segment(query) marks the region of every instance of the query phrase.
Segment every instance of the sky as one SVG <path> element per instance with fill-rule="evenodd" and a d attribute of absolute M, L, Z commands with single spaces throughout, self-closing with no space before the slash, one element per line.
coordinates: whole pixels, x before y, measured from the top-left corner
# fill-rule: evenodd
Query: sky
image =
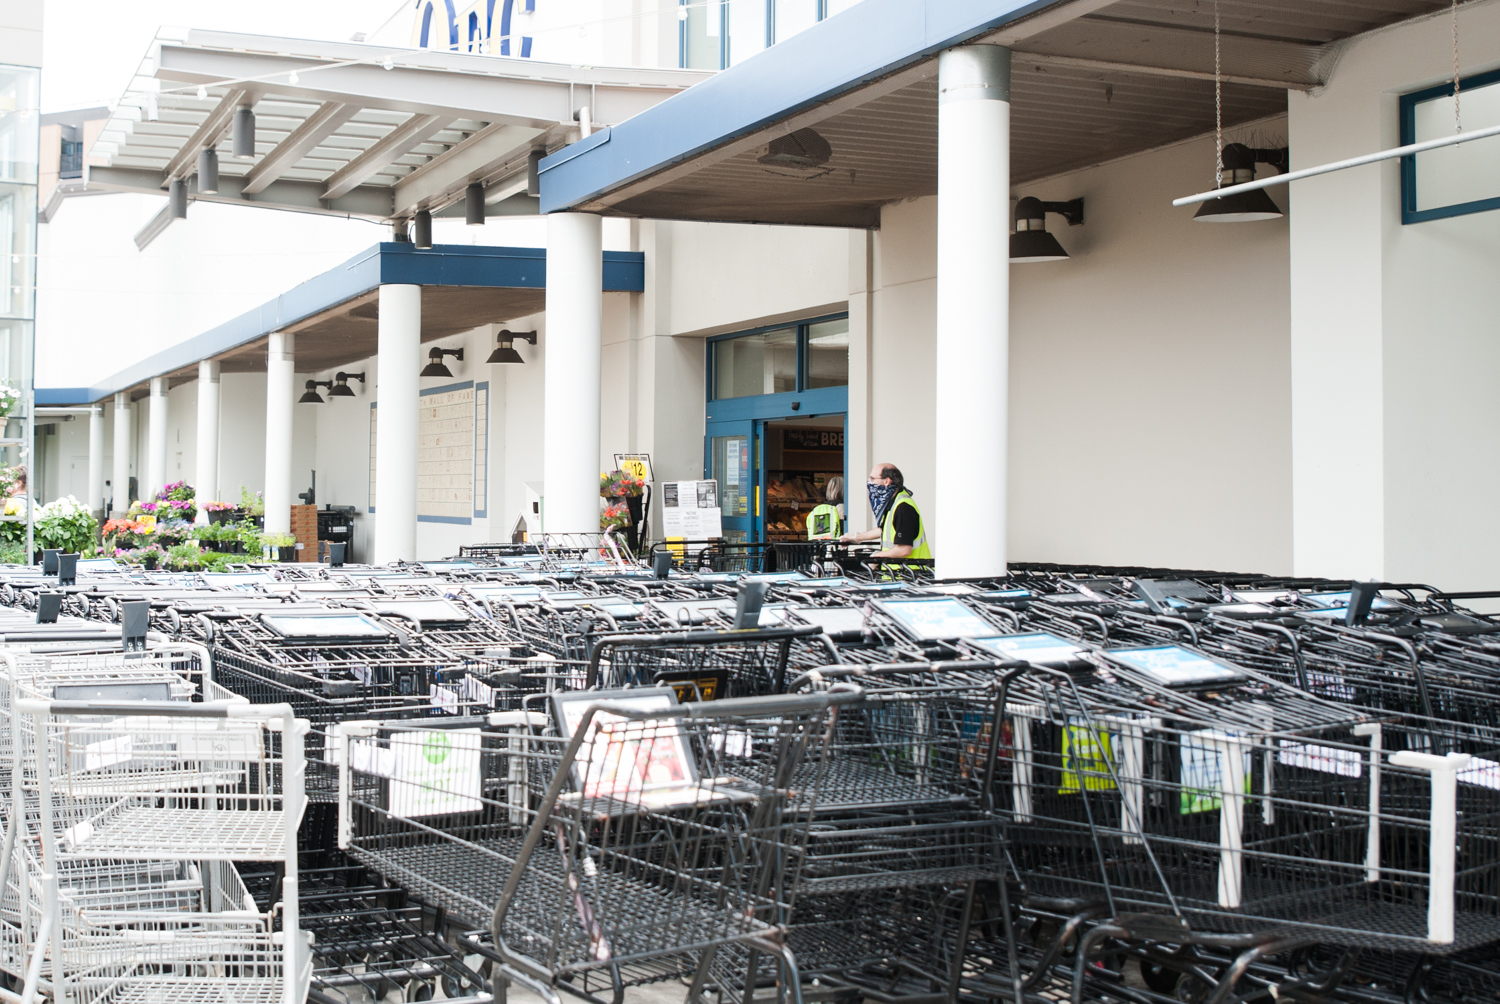
<path fill-rule="evenodd" d="M 109 105 L 121 96 L 161 26 L 223 30 L 347 42 L 355 33 L 364 33 L 369 41 L 404 45 L 410 36 L 412 0 L 46 0 L 41 104 L 44 112 Z"/>

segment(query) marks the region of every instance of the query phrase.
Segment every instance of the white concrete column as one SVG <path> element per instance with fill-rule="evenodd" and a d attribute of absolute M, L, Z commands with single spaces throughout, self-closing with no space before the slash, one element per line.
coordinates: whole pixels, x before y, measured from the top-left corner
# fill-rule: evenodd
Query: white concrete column
<path fill-rule="evenodd" d="M 194 485 L 199 503 L 198 522 L 207 523 L 207 512 L 201 507 L 206 501 L 219 501 L 218 490 L 220 399 L 220 362 L 204 360 L 199 363 L 197 410 L 197 453 Z"/>
<path fill-rule="evenodd" d="M 598 532 L 602 307 L 602 219 L 592 214 L 555 213 L 548 216 L 543 441 L 543 531 L 553 533 Z"/>
<path fill-rule="evenodd" d="M 264 528 L 266 533 L 290 533 L 292 431 L 295 393 L 294 334 L 274 331 L 268 338 L 266 430 L 264 496 L 265 513 Z"/>
<path fill-rule="evenodd" d="M 167 377 L 155 377 L 150 380 L 147 480 L 141 491 L 142 498 L 149 498 L 166 483 L 168 404 L 169 383 Z"/>
<path fill-rule="evenodd" d="M 416 560 L 416 549 L 419 374 L 422 367 L 421 332 L 421 286 L 396 284 L 379 287 L 376 397 L 375 520 L 372 561 L 377 564 Z"/>
<path fill-rule="evenodd" d="M 924 513 L 925 530 L 934 547 L 938 574 L 946 578 L 1005 574 L 1007 557 L 1007 463 L 1009 256 L 1010 50 L 998 46 L 972 45 L 948 50 L 940 54 L 939 73 L 935 452 L 935 497 Z"/>
<path fill-rule="evenodd" d="M 129 489 L 129 477 L 131 442 L 131 409 L 129 393 L 122 390 L 114 395 L 113 463 L 111 489 L 112 497 L 112 512 L 123 514 L 130 504 Z"/>
<path fill-rule="evenodd" d="M 104 506 L 104 419 L 102 406 L 95 405 L 90 408 L 89 420 L 88 493 L 86 504 L 91 512 L 101 511 Z"/>

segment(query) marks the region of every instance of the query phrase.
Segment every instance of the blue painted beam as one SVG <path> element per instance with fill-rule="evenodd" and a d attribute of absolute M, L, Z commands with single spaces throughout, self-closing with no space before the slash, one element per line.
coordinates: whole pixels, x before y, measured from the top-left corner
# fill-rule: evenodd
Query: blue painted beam
<path fill-rule="evenodd" d="M 863 0 L 845 11 L 803 31 L 613 127 L 554 153 L 540 162 L 540 212 L 549 213 L 579 206 L 642 178 L 674 166 L 903 69 L 1048 6 L 1056 0 Z"/>
<path fill-rule="evenodd" d="M 384 242 L 237 317 L 153 355 L 88 388 L 36 388 L 36 403 L 48 405 L 83 404 L 101 400 L 149 379 L 219 355 L 318 314 L 386 284 L 507 288 L 545 288 L 545 249 L 455 245 L 438 245 L 422 251 L 407 243 Z M 640 252 L 604 251 L 602 291 L 641 292 L 644 288 L 644 255 Z"/>

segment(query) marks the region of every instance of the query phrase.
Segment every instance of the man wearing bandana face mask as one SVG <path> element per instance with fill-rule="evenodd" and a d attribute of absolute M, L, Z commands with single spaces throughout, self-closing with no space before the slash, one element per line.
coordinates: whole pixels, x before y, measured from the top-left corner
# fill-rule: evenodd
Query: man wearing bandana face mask
<path fill-rule="evenodd" d="M 910 490 L 906 489 L 901 471 L 891 463 L 878 463 L 871 471 L 867 480 L 867 491 L 878 528 L 857 534 L 847 534 L 839 539 L 844 543 L 881 540 L 882 549 L 873 557 L 894 558 L 931 559 L 932 554 L 925 537 L 925 527 Z"/>

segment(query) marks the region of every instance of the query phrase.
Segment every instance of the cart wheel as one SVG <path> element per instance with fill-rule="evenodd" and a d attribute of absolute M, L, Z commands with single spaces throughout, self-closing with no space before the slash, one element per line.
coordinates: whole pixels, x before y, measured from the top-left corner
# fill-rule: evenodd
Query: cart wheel
<path fill-rule="evenodd" d="M 408 983 L 405 990 L 404 999 L 407 1003 L 432 1001 L 434 997 L 434 986 L 427 981 L 415 979 Z"/>
<path fill-rule="evenodd" d="M 478 987 L 476 980 L 466 977 L 460 977 L 445 973 L 440 976 L 441 985 L 445 996 L 449 998 L 457 998 L 471 995 Z"/>
<path fill-rule="evenodd" d="M 1164 995 L 1171 995 L 1175 989 L 1180 978 L 1179 972 L 1164 965 L 1146 960 L 1139 960 L 1139 966 L 1143 981 L 1151 990 Z"/>
<path fill-rule="evenodd" d="M 1176 983 L 1175 992 L 1176 999 L 1187 1004 L 1203 1004 L 1212 993 L 1213 989 L 1206 981 L 1192 974 L 1182 974 Z"/>

